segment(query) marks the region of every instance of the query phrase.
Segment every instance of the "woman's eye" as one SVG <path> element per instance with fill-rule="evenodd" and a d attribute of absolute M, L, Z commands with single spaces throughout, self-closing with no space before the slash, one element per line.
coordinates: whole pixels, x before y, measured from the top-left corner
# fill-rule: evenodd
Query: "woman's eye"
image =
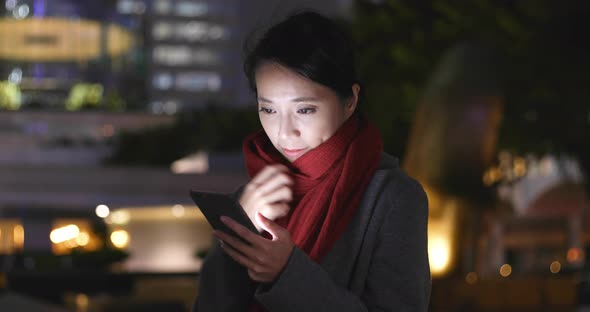
<path fill-rule="evenodd" d="M 259 107 L 259 112 L 265 113 L 266 114 L 270 114 L 274 113 L 274 110 L 262 107 L 260 109 Z"/>
<path fill-rule="evenodd" d="M 301 108 L 303 109 L 298 109 L 297 113 L 298 112 L 300 114 L 310 114 L 315 113 L 316 109 L 314 108 Z"/>

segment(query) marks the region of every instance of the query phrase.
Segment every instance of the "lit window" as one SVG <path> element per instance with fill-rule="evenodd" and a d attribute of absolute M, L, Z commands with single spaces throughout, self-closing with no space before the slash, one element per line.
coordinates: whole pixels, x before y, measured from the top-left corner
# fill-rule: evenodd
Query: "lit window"
<path fill-rule="evenodd" d="M 166 114 L 171 115 L 175 114 L 178 110 L 178 103 L 175 101 L 166 101 L 163 106 L 163 110 Z"/>
<path fill-rule="evenodd" d="M 228 32 L 226 28 L 222 26 L 202 21 L 192 21 L 185 23 L 174 23 L 163 21 L 155 23 L 152 29 L 152 35 L 155 40 L 168 40 L 172 39 L 181 40 L 185 40 L 193 42 L 205 42 L 225 39 L 228 35 Z"/>
<path fill-rule="evenodd" d="M 191 53 L 191 49 L 187 47 L 179 46 L 159 46 L 155 48 L 153 53 L 154 61 L 158 63 L 170 65 L 186 65 L 191 63 L 192 58 Z"/>
<path fill-rule="evenodd" d="M 226 32 L 223 26 L 216 25 L 205 22 L 201 22 L 191 21 L 191 22 L 184 24 L 179 25 L 177 28 L 177 36 L 180 38 L 192 41 L 205 42 L 213 40 L 217 40 L 221 39 L 226 36 Z"/>
<path fill-rule="evenodd" d="M 152 113 L 157 114 L 162 114 L 163 112 L 163 105 L 161 101 L 153 101 L 150 106 L 151 106 L 151 109 Z"/>
<path fill-rule="evenodd" d="M 161 14 L 167 14 L 171 11 L 172 7 L 172 5 L 170 1 L 168 0 L 159 0 L 154 3 L 154 8 L 156 13 Z"/>
<path fill-rule="evenodd" d="M 154 101 L 150 104 L 152 113 L 157 114 L 166 114 L 171 115 L 176 113 L 179 111 L 181 104 L 176 100 L 168 100 L 166 101 Z M 130 219 L 130 214 L 126 211 L 121 210 L 114 213 L 115 218 L 111 218 L 106 220 L 108 224 L 113 224 L 124 225 L 128 223 Z M 119 216 L 121 213 L 124 215 Z"/>
<path fill-rule="evenodd" d="M 217 55 L 210 50 L 202 48 L 194 49 L 184 46 L 173 46 L 161 45 L 154 48 L 153 55 L 154 62 L 157 63 L 172 66 L 197 65 L 213 65 L 217 64 L 219 60 Z"/>
<path fill-rule="evenodd" d="M 152 32 L 154 39 L 159 40 L 167 39 L 171 37 L 173 33 L 173 29 L 171 24 L 166 22 L 157 22 L 159 23 L 155 23 Z"/>
<path fill-rule="evenodd" d="M 214 26 L 209 29 L 209 37 L 214 40 L 220 39 L 225 36 L 226 33 L 223 27 L 219 26 Z"/>
<path fill-rule="evenodd" d="M 204 41 L 207 39 L 208 31 L 208 27 L 207 23 L 201 22 L 192 21 L 178 27 L 177 31 L 180 36 L 193 41 Z"/>
<path fill-rule="evenodd" d="M 218 58 L 212 51 L 204 49 L 197 49 L 193 50 L 193 62 L 197 64 L 213 64 L 217 63 L 218 59 Z"/>
<path fill-rule="evenodd" d="M 145 5 L 142 1 L 126 0 L 119 0 L 117 4 L 117 11 L 122 14 L 141 14 L 145 13 Z"/>
<path fill-rule="evenodd" d="M 12 10 L 16 7 L 17 1 L 15 0 L 6 0 L 5 6 L 6 10 Z"/>
<path fill-rule="evenodd" d="M 215 92 L 220 90 L 221 86 L 221 78 L 218 73 L 210 72 L 190 72 L 188 73 L 181 73 L 177 75 L 176 84 L 176 88 L 180 90 L 193 91 L 199 92 L 206 91 Z"/>
<path fill-rule="evenodd" d="M 179 16 L 191 17 L 202 16 L 208 13 L 208 4 L 203 2 L 185 1 L 181 1 L 176 4 L 175 10 L 175 14 Z"/>
<path fill-rule="evenodd" d="M 172 75 L 168 73 L 158 73 L 154 75 L 153 80 L 153 84 L 154 88 L 162 90 L 166 90 L 171 88 L 173 86 L 174 80 Z"/>

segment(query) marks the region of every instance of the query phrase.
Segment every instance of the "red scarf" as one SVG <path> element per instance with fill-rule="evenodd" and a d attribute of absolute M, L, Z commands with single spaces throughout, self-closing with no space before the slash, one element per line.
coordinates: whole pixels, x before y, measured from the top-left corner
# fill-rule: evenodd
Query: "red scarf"
<path fill-rule="evenodd" d="M 293 198 L 289 215 L 275 221 L 280 225 L 288 229 L 296 246 L 303 250 L 311 259 L 319 263 L 342 234 L 355 214 L 363 194 L 380 161 L 383 145 L 379 130 L 358 114 L 354 114 L 337 131 L 333 136 L 319 146 L 290 163 L 276 150 L 263 130 L 255 132 L 244 140 L 243 148 L 248 174 L 252 178 L 266 166 L 278 163 L 284 164 L 290 169 L 290 173 L 294 180 L 293 191 Z M 267 311 L 254 300 L 248 308 L 249 312 Z"/>
<path fill-rule="evenodd" d="M 275 221 L 289 231 L 296 246 L 303 250 L 311 259 L 319 263 L 342 234 L 354 216 L 364 192 L 380 161 L 383 145 L 379 130 L 359 114 L 354 114 L 337 131 L 332 137 L 317 147 L 290 163 L 275 149 L 263 130 L 259 130 L 246 138 L 243 147 L 248 174 L 252 178 L 266 166 L 281 163 L 287 166 L 294 181 L 293 190 L 293 199 L 289 215 Z"/>

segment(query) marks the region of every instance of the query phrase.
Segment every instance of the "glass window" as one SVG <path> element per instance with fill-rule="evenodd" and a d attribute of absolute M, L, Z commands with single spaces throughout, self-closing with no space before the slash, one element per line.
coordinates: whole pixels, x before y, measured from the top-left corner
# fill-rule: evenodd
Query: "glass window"
<path fill-rule="evenodd" d="M 162 90 L 166 90 L 170 89 L 173 85 L 174 84 L 174 80 L 173 76 L 169 73 L 155 73 L 153 77 L 153 82 L 152 80 L 153 86 L 154 88 Z"/>
<path fill-rule="evenodd" d="M 208 13 L 209 8 L 208 4 L 203 2 L 187 1 L 179 1 L 175 7 L 175 14 L 179 16 L 193 17 L 202 16 Z"/>
<path fill-rule="evenodd" d="M 214 65 L 218 64 L 219 60 L 218 56 L 214 52 L 209 49 L 203 48 L 191 48 L 187 46 L 160 45 L 154 48 L 153 55 L 154 62 L 159 64 L 171 66 L 200 65 Z"/>
<path fill-rule="evenodd" d="M 180 90 L 203 92 L 201 91 L 218 92 L 221 88 L 221 78 L 219 73 L 211 72 L 206 72 L 201 71 L 197 72 L 178 73 L 176 81 L 176 88 Z"/>

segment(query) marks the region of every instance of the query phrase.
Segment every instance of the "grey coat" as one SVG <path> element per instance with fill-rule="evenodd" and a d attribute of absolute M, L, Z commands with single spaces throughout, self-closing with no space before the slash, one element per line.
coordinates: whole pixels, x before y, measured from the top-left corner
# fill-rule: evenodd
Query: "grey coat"
<path fill-rule="evenodd" d="M 246 311 L 254 296 L 269 312 L 309 311 L 428 311 L 431 284 L 427 250 L 427 226 L 428 206 L 426 197 L 422 187 L 399 168 L 397 160 L 385 153 L 365 193 L 355 216 L 342 236 L 319 264 L 313 261 L 301 250 L 295 247 L 284 270 L 272 285 L 256 284 L 249 279 L 247 271 L 216 246 L 209 254 L 202 268 L 200 278 L 200 291 L 194 310 L 199 312 L 220 311 Z"/>

